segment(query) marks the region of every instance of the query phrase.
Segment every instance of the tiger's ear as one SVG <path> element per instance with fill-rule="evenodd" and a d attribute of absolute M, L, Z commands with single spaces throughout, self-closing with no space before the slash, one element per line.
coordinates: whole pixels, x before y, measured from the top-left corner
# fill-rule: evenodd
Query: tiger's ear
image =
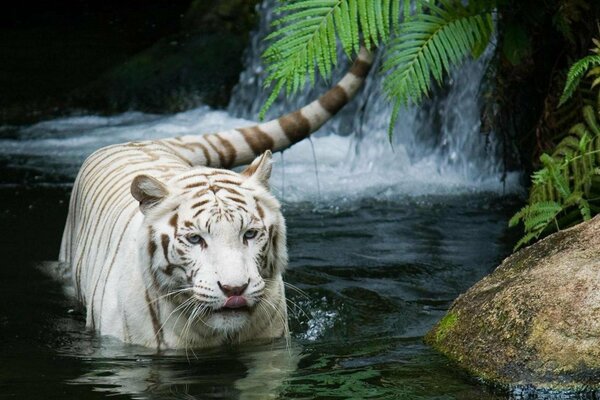
<path fill-rule="evenodd" d="M 268 189 L 269 187 L 269 179 L 271 175 L 272 167 L 272 154 L 270 150 L 267 150 L 259 157 L 254 160 L 245 170 L 241 172 L 241 175 L 255 180 L 264 187 Z"/>
<path fill-rule="evenodd" d="M 133 180 L 131 186 L 131 193 L 135 199 L 139 201 L 142 213 L 146 214 L 146 212 L 158 204 L 168 195 L 168 191 L 165 185 L 158 180 L 148 175 L 138 175 Z"/>

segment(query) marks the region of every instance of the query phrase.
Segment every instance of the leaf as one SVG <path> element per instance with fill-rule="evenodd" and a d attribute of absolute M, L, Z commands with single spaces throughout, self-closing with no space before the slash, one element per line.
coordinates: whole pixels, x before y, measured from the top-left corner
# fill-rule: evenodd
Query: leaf
<path fill-rule="evenodd" d="M 589 202 L 583 198 L 580 198 L 578 202 L 577 203 L 584 221 L 590 220 L 592 216 L 591 215 L 591 208 Z"/>
<path fill-rule="evenodd" d="M 514 227 L 518 225 L 522 220 L 525 216 L 527 211 L 529 208 L 529 206 L 524 206 L 521 210 L 513 215 L 509 221 L 508 226 L 510 227 Z"/>
<path fill-rule="evenodd" d="M 537 237 L 539 236 L 533 233 L 528 233 L 522 237 L 513 248 L 513 251 L 515 251 L 527 244 L 528 244 L 531 240 L 539 238 Z"/>
<path fill-rule="evenodd" d="M 382 71 L 386 76 L 383 85 L 387 95 L 394 104 L 403 105 L 420 102 L 431 90 L 432 78 L 439 83 L 444 75 L 450 72 L 451 68 L 461 62 L 466 56 L 487 45 L 494 28 L 489 12 L 467 8 L 457 1 L 443 1 L 440 6 L 428 2 L 426 6 L 427 13 L 418 14 L 402 23 L 400 29 L 401 34 L 390 40 L 382 67 Z"/>
<path fill-rule="evenodd" d="M 557 161 L 546 153 L 545 153 L 540 156 L 540 160 L 549 172 L 551 180 L 554 186 L 557 190 L 563 199 L 566 200 L 571 194 L 568 182 L 564 176 L 561 172 L 561 167 Z"/>
<path fill-rule="evenodd" d="M 397 0 L 379 0 L 375 3 L 369 0 L 287 0 L 274 11 L 277 16 L 272 25 L 275 30 L 265 38 L 270 42 L 262 57 L 267 66 L 266 71 L 265 86 L 271 86 L 275 94 L 271 94 L 259 113 L 263 117 L 282 89 L 288 96 L 294 94 L 307 83 L 314 85 L 317 74 L 326 80 L 330 79 L 332 71 L 338 62 L 338 47 L 342 48 L 347 57 L 352 57 L 358 53 L 362 36 L 368 46 L 375 46 L 387 39 L 392 31 L 397 30 L 400 7 Z"/>
<path fill-rule="evenodd" d="M 600 66 L 600 54 L 594 54 L 585 57 L 579 60 L 572 65 L 568 72 L 565 87 L 559 101 L 559 106 L 563 105 L 573 94 L 579 85 L 580 81 L 590 67 Z"/>

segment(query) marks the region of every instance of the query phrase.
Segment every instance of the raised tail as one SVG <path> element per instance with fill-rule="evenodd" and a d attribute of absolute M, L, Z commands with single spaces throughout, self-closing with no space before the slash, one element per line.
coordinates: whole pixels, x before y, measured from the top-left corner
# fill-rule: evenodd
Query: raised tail
<path fill-rule="evenodd" d="M 183 136 L 160 141 L 192 165 L 201 165 L 213 167 L 229 168 L 250 163 L 254 158 L 267 150 L 280 151 L 305 138 L 317 130 L 353 98 L 367 76 L 373 61 L 373 55 L 362 46 L 356 59 L 349 70 L 337 84 L 316 100 L 305 106 L 293 112 L 276 119 L 250 127 L 238 128 L 212 134 Z"/>

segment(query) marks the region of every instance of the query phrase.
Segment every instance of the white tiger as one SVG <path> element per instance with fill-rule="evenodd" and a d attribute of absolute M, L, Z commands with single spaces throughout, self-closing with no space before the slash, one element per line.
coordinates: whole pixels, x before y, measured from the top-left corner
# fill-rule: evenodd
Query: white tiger
<path fill-rule="evenodd" d="M 281 118 L 254 126 L 205 135 L 192 135 L 160 140 L 127 143 L 105 147 L 92 154 L 82 165 L 74 185 L 60 251 L 60 260 L 70 264 L 77 298 L 87 309 L 86 325 L 101 334 L 114 336 L 125 342 L 161 349 L 217 346 L 229 342 L 241 342 L 252 339 L 281 337 L 287 333 L 287 311 L 282 274 L 287 264 L 286 229 L 279 203 L 269 191 L 268 181 L 271 173 L 271 152 L 284 149 L 308 136 L 330 118 L 358 91 L 372 63 L 372 55 L 362 48 L 352 67 L 339 83 L 314 102 Z M 222 169 L 245 164 L 261 153 L 243 172 L 237 173 Z"/>

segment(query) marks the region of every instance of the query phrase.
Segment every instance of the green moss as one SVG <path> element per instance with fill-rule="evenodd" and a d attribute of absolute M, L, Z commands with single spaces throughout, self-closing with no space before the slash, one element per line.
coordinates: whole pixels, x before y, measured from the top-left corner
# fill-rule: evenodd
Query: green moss
<path fill-rule="evenodd" d="M 449 312 L 444 317 L 439 323 L 437 327 L 435 335 L 435 339 L 437 343 L 441 342 L 458 321 L 458 317 L 455 313 Z"/>

